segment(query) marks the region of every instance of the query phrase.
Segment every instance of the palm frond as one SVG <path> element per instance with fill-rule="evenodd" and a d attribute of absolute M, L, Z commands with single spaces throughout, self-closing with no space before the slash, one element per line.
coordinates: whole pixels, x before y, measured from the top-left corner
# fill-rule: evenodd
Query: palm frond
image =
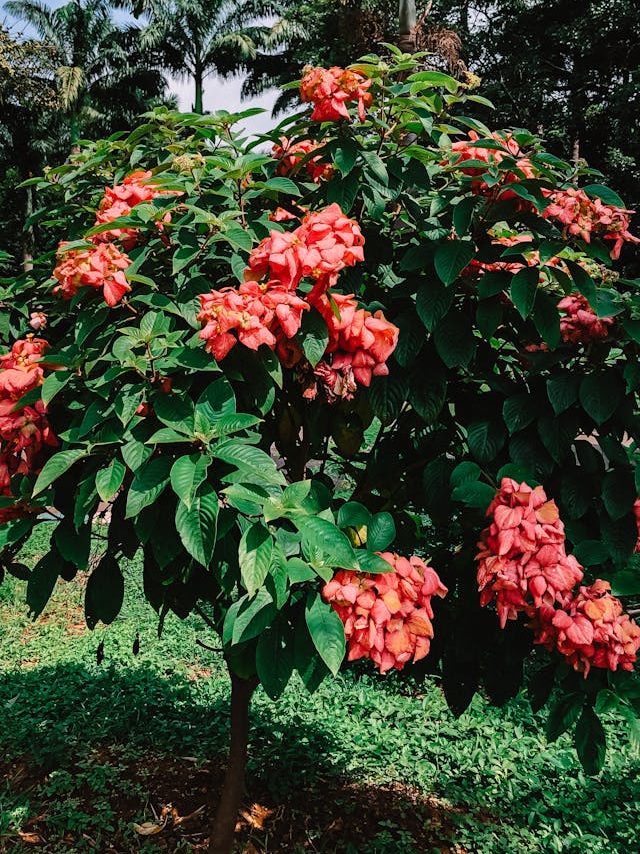
<path fill-rule="evenodd" d="M 78 101 L 85 82 L 85 75 L 82 68 L 75 66 L 60 66 L 56 71 L 56 77 L 58 84 L 59 93 L 61 105 L 64 110 L 70 110 Z"/>

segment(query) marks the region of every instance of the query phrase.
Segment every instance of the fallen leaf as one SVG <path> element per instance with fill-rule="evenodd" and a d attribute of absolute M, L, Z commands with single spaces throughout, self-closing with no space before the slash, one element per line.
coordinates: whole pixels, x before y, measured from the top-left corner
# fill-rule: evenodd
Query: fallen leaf
<path fill-rule="evenodd" d="M 155 822 L 145 822 L 142 824 L 133 824 L 134 829 L 139 835 L 148 836 L 159 833 L 165 828 L 165 823 L 160 824 Z"/>
<path fill-rule="evenodd" d="M 31 832 L 19 832 L 19 836 L 22 842 L 26 844 L 41 844 L 43 841 L 42 837 L 39 834 Z"/>
<path fill-rule="evenodd" d="M 273 811 L 259 804 L 253 804 L 249 811 L 242 811 L 241 815 L 249 825 L 257 829 L 263 829 L 266 821 L 273 815 Z"/>

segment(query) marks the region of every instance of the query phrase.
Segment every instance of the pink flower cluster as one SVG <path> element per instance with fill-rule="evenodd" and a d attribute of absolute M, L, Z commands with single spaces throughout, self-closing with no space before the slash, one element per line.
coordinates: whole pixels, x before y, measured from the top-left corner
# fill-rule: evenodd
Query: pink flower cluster
<path fill-rule="evenodd" d="M 619 668 L 632 671 L 640 644 L 640 627 L 624 612 L 622 604 L 610 591 L 610 583 L 598 578 L 592 585 L 580 587 L 578 592 L 565 608 L 556 610 L 544 606 L 537 614 L 534 624 L 536 632 L 535 642 L 551 650 L 557 649 L 576 670 L 588 675 L 591 666 L 615 671 Z"/>
<path fill-rule="evenodd" d="M 153 173 L 139 170 L 132 173 L 125 178 L 122 184 L 107 188 L 98 208 L 95 225 L 110 223 L 120 217 L 129 215 L 133 207 L 141 203 L 151 201 L 155 198 L 168 195 L 179 195 L 178 191 L 160 189 L 149 183 Z M 112 241 L 119 238 L 124 248 L 127 252 L 137 244 L 138 236 L 138 229 L 128 228 L 117 228 L 101 232 L 92 238 L 95 243 Z M 170 221 L 170 216 L 168 212 L 163 220 Z"/>
<path fill-rule="evenodd" d="M 579 294 L 573 294 L 563 298 L 558 304 L 558 309 L 564 313 L 560 320 L 560 328 L 562 339 L 565 343 L 578 344 L 587 344 L 592 341 L 601 340 L 608 336 L 610 328 L 615 322 L 613 317 L 598 317 L 589 304 L 586 298 Z"/>
<path fill-rule="evenodd" d="M 385 319 L 380 310 L 373 314 L 359 307 L 353 295 L 332 294 L 330 298 L 325 295 L 318 300 L 316 306 L 324 318 L 329 331 L 329 342 L 326 355 L 334 354 L 330 365 L 334 371 L 342 372 L 349 368 L 358 384 L 369 387 L 373 376 L 384 376 L 389 374 L 386 362 L 395 349 L 398 341 L 399 329 Z M 333 307 L 338 309 L 337 315 Z"/>
<path fill-rule="evenodd" d="M 291 232 L 273 231 L 251 252 L 245 278 L 257 280 L 268 279 L 287 289 L 296 288 L 303 278 L 310 278 L 316 282 L 310 299 L 336 284 L 340 270 L 364 260 L 364 240 L 358 223 L 344 215 L 338 204 L 334 203 L 318 212 L 307 213 L 298 227 Z"/>
<path fill-rule="evenodd" d="M 356 382 L 368 386 L 373 375 L 387 374 L 386 362 L 398 342 L 398 330 L 378 312 L 374 315 L 358 307 L 353 296 L 327 295 L 328 289 L 336 284 L 340 271 L 364 259 L 363 246 L 364 240 L 357 222 L 345 216 L 336 203 L 320 211 L 306 214 L 297 228 L 290 232 L 273 231 L 251 252 L 243 284 L 238 288 L 228 288 L 200 296 L 201 310 L 197 318 L 205 325 L 200 334 L 210 352 L 218 359 L 224 358 L 237 341 L 255 350 L 262 344 L 276 350 L 284 366 L 297 369 L 308 399 L 315 397 L 320 384 L 329 399 L 352 396 Z M 303 312 L 314 306 L 323 316 L 330 332 L 325 360 L 314 369 L 307 361 L 301 346 L 294 338 L 300 327 Z M 311 280 L 313 287 L 304 299 L 294 292 L 303 279 Z"/>
<path fill-rule="evenodd" d="M 581 189 L 571 188 L 548 193 L 551 202 L 543 213 L 544 218 L 554 220 L 564 226 L 564 230 L 567 235 L 579 237 L 589 244 L 592 234 L 614 243 L 610 253 L 612 259 L 617 260 L 625 242 L 639 243 L 640 239 L 629 232 L 630 217 L 633 212 L 620 207 L 604 204 L 600 198 L 592 199 Z"/>
<path fill-rule="evenodd" d="M 263 344 L 274 350 L 279 334 L 291 339 L 300 327 L 303 311 L 310 309 L 308 304 L 293 292 L 274 283 L 260 284 L 254 281 L 244 282 L 238 289 L 229 287 L 222 290 L 200 295 L 201 310 L 196 318 L 205 325 L 200 334 L 201 338 L 206 341 L 206 349 L 219 361 L 223 359 L 238 341 L 255 351 Z"/>
<path fill-rule="evenodd" d="M 492 133 L 491 137 L 506 149 L 506 151 L 490 148 L 475 144 L 480 138 L 476 131 L 470 131 L 467 140 L 461 140 L 451 144 L 454 155 L 452 165 L 458 167 L 462 173 L 474 178 L 471 185 L 473 192 L 505 200 L 516 197 L 515 193 L 507 187 L 524 179 L 534 178 L 536 173 L 531 161 L 522 155 L 520 147 L 511 134 Z M 491 187 L 482 177 L 491 166 L 498 166 L 507 156 L 516 159 L 515 167 L 518 171 L 505 173 L 499 182 Z M 477 161 L 469 166 L 463 165 L 468 161 Z"/>
<path fill-rule="evenodd" d="M 580 587 L 576 595 L 573 591 L 583 578 L 583 569 L 574 556 L 566 554 L 564 528 L 555 502 L 548 499 L 542 486 L 533 488 L 505 477 L 486 513 L 494 519 L 482 533 L 479 545 L 477 574 L 481 606 L 495 601 L 501 627 L 524 612 L 534 630 L 534 642 L 559 651 L 575 669 L 587 674 L 590 666 L 630 669 L 640 644 L 640 629 L 623 612 L 620 602 L 610 595 L 608 583 L 599 579 L 590 587 Z"/>
<path fill-rule="evenodd" d="M 375 575 L 341 570 L 323 588 L 322 597 L 332 605 L 344 625 L 349 661 L 364 658 L 373 660 L 382 674 L 393 668 L 400 670 L 410 661 L 418 661 L 428 654 L 433 635 L 431 598 L 435 595 L 442 597 L 448 592 L 435 571 L 416 556 L 406 558 L 390 552 L 380 553 L 394 571 Z"/>
<path fill-rule="evenodd" d="M 309 140 L 303 140 L 292 144 L 286 137 L 282 137 L 279 144 L 273 145 L 272 156 L 280 162 L 276 171 L 278 176 L 287 176 L 293 173 L 298 173 L 302 167 L 312 182 L 318 183 L 331 177 L 334 170 L 331 164 L 323 163 L 319 155 L 310 156 L 322 146 Z"/>
<path fill-rule="evenodd" d="M 483 606 L 495 600 L 501 626 L 505 626 L 508 619 L 516 619 L 520 611 L 530 615 L 544 603 L 565 602 L 572 589 L 582 578 L 582 570 L 575 558 L 566 554 L 564 528 L 554 501 L 548 500 L 543 488 L 539 486 L 533 489 L 525 483 L 519 484 L 510 478 L 504 478 L 496 495 L 487 510 L 487 515 L 493 515 L 493 521 L 482 533 L 477 558 L 479 562 L 478 581 Z"/>
<path fill-rule="evenodd" d="M 111 243 L 100 244 L 94 248 L 65 250 L 66 242 L 61 242 L 58 251 L 58 263 L 53 272 L 54 277 L 58 283 L 53 290 L 54 294 L 60 294 L 66 299 L 73 298 L 81 287 L 91 287 L 95 289 L 102 289 L 105 302 L 111 307 L 115 306 L 131 289 L 124 272 L 131 264 L 130 258 Z"/>
<path fill-rule="evenodd" d="M 49 425 L 44 404 L 40 401 L 20 407 L 18 401 L 27 393 L 43 383 L 44 374 L 40 359 L 48 345 L 44 340 L 29 336 L 25 339 L 15 342 L 10 351 L 0 357 L 0 495 L 11 496 L 11 478 L 17 474 L 28 474 L 36 471 L 37 457 L 45 446 L 56 446 L 57 440 Z M 6 522 L 26 512 L 24 507 L 16 506 L 0 509 L 0 523 Z"/>
<path fill-rule="evenodd" d="M 301 101 L 313 103 L 314 107 L 311 117 L 311 121 L 336 121 L 343 118 L 351 119 L 347 104 L 356 101 L 360 121 L 364 121 L 367 109 L 372 102 L 372 95 L 368 90 L 373 82 L 357 72 L 339 67 L 324 68 L 318 67 L 308 67 L 305 71 L 300 84 Z"/>

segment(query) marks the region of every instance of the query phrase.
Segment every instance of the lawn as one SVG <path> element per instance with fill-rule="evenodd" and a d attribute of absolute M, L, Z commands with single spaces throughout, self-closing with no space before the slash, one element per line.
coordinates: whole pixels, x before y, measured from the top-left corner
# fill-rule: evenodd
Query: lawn
<path fill-rule="evenodd" d="M 585 777 L 566 737 L 549 746 L 542 732 L 542 717 L 532 715 L 526 699 L 520 697 L 498 711 L 478 697 L 458 721 L 449 713 L 436 683 L 422 685 L 347 673 L 310 695 L 294 680 L 276 705 L 259 690 L 254 703 L 249 784 L 239 837 L 243 852 L 335 852 L 373 854 L 534 854 L 552 852 L 591 854 L 629 854 L 640 849 L 640 761 L 612 721 L 607 728 L 609 748 L 606 765 L 598 779 Z M 22 582 L 11 579 L 0 588 L 0 851 L 21 854 L 35 850 L 51 852 L 184 852 L 202 849 L 207 818 L 209 781 L 218 786 L 224 766 L 228 686 L 219 655 L 196 646 L 196 638 L 213 641 L 202 622 L 169 617 L 159 639 L 155 612 L 139 603 L 140 569 L 134 560 L 126 569 L 128 594 L 125 610 L 111 627 L 88 632 L 82 618 L 83 577 L 60 585 L 43 615 L 35 624 L 27 616 Z M 46 549 L 46 532 L 30 541 L 22 558 L 29 565 Z M 163 828 L 151 836 L 139 832 Z"/>

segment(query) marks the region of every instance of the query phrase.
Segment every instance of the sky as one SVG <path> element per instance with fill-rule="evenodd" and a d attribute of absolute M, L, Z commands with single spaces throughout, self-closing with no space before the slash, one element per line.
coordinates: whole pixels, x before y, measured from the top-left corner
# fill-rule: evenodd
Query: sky
<path fill-rule="evenodd" d="M 271 90 L 258 97 L 242 100 L 240 94 L 242 83 L 241 77 L 224 80 L 215 76 L 205 79 L 204 104 L 205 111 L 214 111 L 222 109 L 234 112 L 253 107 L 259 107 L 266 110 L 266 113 L 246 119 L 243 123 L 249 133 L 258 133 L 265 132 L 273 127 L 274 123 L 270 114 L 278 94 L 278 90 Z M 180 111 L 191 111 L 193 104 L 193 82 L 188 79 L 169 78 L 169 88 L 178 98 Z M 124 11 L 114 10 L 114 18 L 119 21 L 135 23 L 135 19 Z M 28 28 L 21 27 L 5 13 L 1 16 L 8 25 L 13 25 L 16 30 L 28 32 Z M 61 5 L 68 0 L 44 0 L 45 4 L 53 8 Z"/>

